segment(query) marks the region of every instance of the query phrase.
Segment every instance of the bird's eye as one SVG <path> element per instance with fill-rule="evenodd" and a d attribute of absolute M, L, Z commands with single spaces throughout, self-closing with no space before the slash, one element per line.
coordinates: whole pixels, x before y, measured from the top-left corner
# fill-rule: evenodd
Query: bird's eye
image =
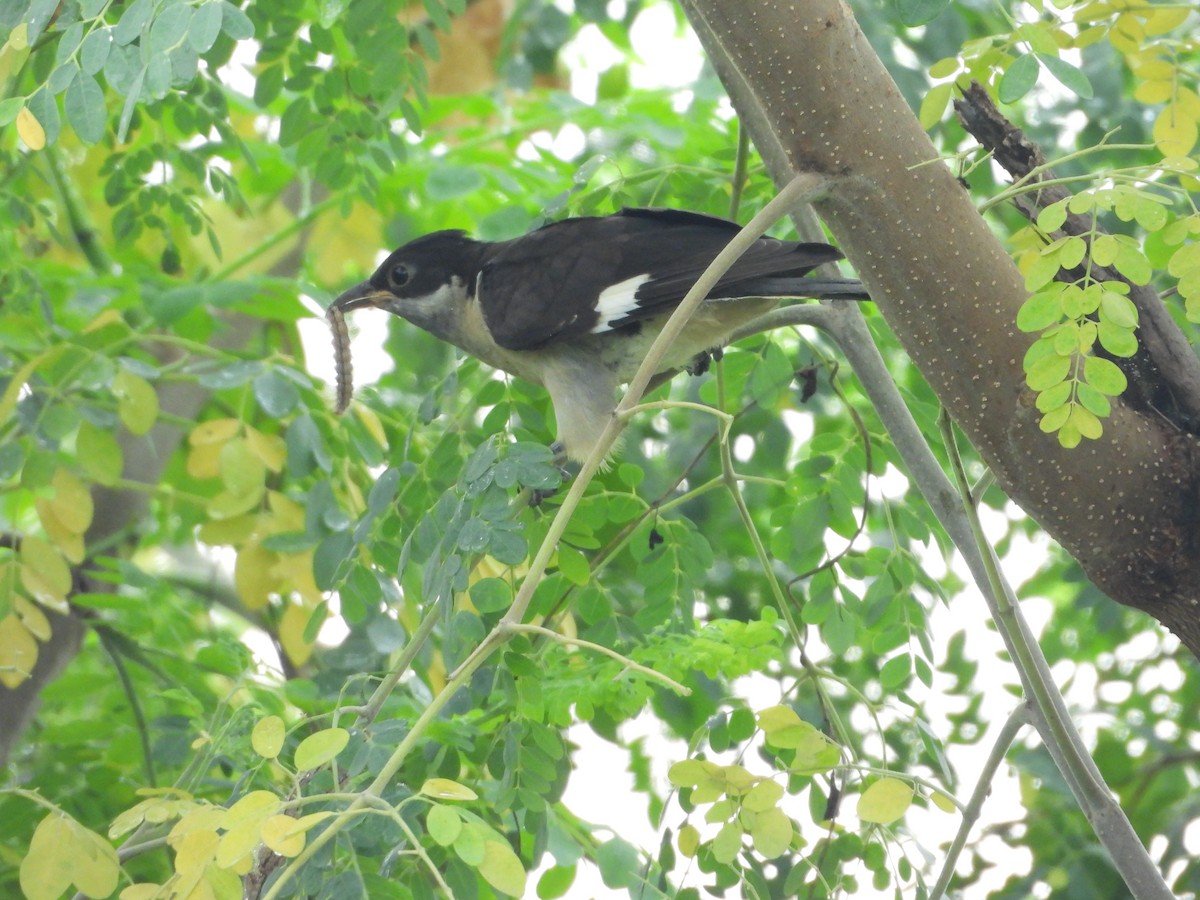
<path fill-rule="evenodd" d="M 388 277 L 391 287 L 398 288 L 405 286 L 411 279 L 412 273 L 410 269 L 406 264 L 398 263 L 391 268 L 388 272 Z"/>

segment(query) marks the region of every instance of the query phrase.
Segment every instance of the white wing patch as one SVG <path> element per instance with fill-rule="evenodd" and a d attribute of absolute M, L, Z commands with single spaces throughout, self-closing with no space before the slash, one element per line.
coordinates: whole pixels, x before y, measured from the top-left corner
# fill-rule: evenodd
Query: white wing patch
<path fill-rule="evenodd" d="M 627 317 L 637 308 L 636 293 L 641 286 L 651 280 L 650 273 L 633 276 L 610 286 L 602 291 L 597 298 L 596 309 L 599 318 L 592 330 L 593 333 L 601 333 L 612 329 L 611 323 Z"/>

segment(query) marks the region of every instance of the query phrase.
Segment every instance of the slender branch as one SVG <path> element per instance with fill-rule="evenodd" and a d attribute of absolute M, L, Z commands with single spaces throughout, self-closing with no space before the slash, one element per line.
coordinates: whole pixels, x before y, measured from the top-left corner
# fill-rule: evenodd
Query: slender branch
<path fill-rule="evenodd" d="M 72 237 L 95 273 L 101 275 L 112 274 L 114 267 L 113 260 L 97 239 L 97 231 L 73 184 L 64 174 L 61 156 L 56 146 L 47 146 L 43 151 L 52 181 L 57 191 L 69 224 Z"/>
<path fill-rule="evenodd" d="M 1173 895 L 1121 809 L 1108 790 L 1075 729 L 1061 693 L 1056 689 L 1047 661 L 999 569 L 981 532 L 971 522 L 979 523 L 969 499 L 970 486 L 964 483 L 961 496 L 942 470 L 886 368 L 859 309 L 851 304 L 831 305 L 826 329 L 850 362 L 905 463 L 908 473 L 965 559 L 1018 671 L 1026 694 L 1032 701 L 1031 718 L 1056 764 L 1072 788 L 1077 801 L 1134 896 L 1140 900 L 1173 900 Z"/>
<path fill-rule="evenodd" d="M 957 862 L 972 829 L 980 816 L 984 802 L 990 793 L 996 773 L 1020 730 L 1030 721 L 1029 708 L 1024 703 L 1014 708 L 1002 728 L 982 769 L 969 802 L 963 810 L 961 823 L 950 848 L 946 855 L 937 881 L 928 900 L 940 900 L 944 895 L 953 876 Z"/>
<path fill-rule="evenodd" d="M 524 633 L 540 635 L 565 646 L 574 646 L 600 653 L 620 662 L 628 669 L 639 673 L 650 679 L 659 681 L 677 693 L 686 696 L 691 696 L 691 689 L 663 674 L 636 662 L 608 647 L 590 641 L 566 636 L 547 628 L 538 625 L 517 623 L 509 626 L 508 630 L 517 633 Z"/>
<path fill-rule="evenodd" d="M 383 679 L 366 704 L 361 707 L 344 707 L 337 712 L 354 712 L 359 715 L 355 726 L 362 728 L 372 723 L 377 717 L 384 703 L 411 665 L 416 656 L 431 634 L 440 615 L 439 609 L 430 609 L 427 613 L 409 639 L 400 658 L 389 674 Z"/>

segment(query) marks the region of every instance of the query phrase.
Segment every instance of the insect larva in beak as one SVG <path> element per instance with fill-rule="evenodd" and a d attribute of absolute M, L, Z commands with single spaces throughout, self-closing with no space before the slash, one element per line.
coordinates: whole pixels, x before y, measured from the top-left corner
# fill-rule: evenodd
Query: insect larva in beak
<path fill-rule="evenodd" d="M 341 308 L 336 303 L 327 309 L 326 317 L 332 331 L 336 374 L 336 398 L 334 410 L 339 416 L 348 408 L 353 395 L 353 377 L 349 335 L 345 317 Z"/>

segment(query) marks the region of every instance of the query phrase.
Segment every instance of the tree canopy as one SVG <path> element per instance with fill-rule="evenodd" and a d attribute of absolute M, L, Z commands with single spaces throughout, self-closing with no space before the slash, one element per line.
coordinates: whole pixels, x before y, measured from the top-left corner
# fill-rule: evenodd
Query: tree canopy
<path fill-rule="evenodd" d="M 1196 433 L 1200 431 L 1197 9 L 1117 0 L 976 5 L 907 0 L 890 5 L 709 0 L 321 0 L 20 0 L 0 7 L 0 893 L 37 900 L 74 895 L 101 898 L 629 896 L 1165 897 L 1200 893 L 1200 539 Z M 877 303 L 783 306 L 725 351 L 710 373 L 625 397 L 616 451 L 565 478 L 552 459 L 553 412 L 545 395 L 382 313 L 350 316 L 360 383 L 346 414 L 335 413 L 322 309 L 398 243 L 444 227 L 502 240 L 567 215 L 606 214 L 627 206 L 683 207 L 842 247 Z M 578 807 L 580 745 L 602 743 L 633 776 L 615 819 Z M 704 47 L 695 75 L 660 57 L 685 38 Z"/>

